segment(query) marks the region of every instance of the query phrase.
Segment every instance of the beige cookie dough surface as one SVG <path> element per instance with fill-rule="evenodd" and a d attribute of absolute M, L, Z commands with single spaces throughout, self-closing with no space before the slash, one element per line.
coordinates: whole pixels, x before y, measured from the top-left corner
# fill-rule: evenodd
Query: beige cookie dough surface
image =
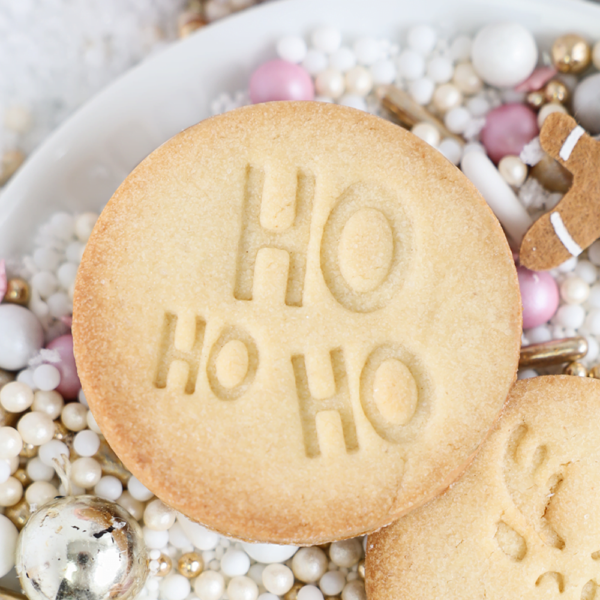
<path fill-rule="evenodd" d="M 548 376 L 518 382 L 511 393 L 508 405 L 499 422 L 470 467 L 450 489 L 432 502 L 368 538 L 366 588 L 370 600 L 413 600 L 427 598 L 451 600 L 529 600 L 556 598 L 567 600 L 591 600 L 600 598 L 600 446 L 598 439 L 600 416 L 600 381 L 570 376 Z"/>
<path fill-rule="evenodd" d="M 102 214 L 86 248 L 76 283 L 73 327 L 77 365 L 89 405 L 110 444 L 131 471 L 160 498 L 193 519 L 223 533 L 248 540 L 308 544 L 352 536 L 379 528 L 438 494 L 462 471 L 496 419 L 516 375 L 521 327 L 520 296 L 512 257 L 497 220 L 468 180 L 438 152 L 396 125 L 356 110 L 319 103 L 272 103 L 240 109 L 205 121 L 177 135 L 142 162 L 120 187 Z"/>

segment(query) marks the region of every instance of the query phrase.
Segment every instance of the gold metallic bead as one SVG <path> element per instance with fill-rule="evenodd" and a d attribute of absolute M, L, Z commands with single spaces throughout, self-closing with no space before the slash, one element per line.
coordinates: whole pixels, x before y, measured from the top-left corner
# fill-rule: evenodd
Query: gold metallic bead
<path fill-rule="evenodd" d="M 12 382 L 15 378 L 14 374 L 11 373 L 3 369 L 0 369 L 0 388 L 1 388 L 8 383 Z"/>
<path fill-rule="evenodd" d="M 61 441 L 70 446 L 72 442 L 74 436 L 59 419 L 54 421 L 55 427 L 54 439 Z"/>
<path fill-rule="evenodd" d="M 0 587 L 0 600 L 28 600 L 26 596 L 17 593 L 11 590 L 6 589 Z"/>
<path fill-rule="evenodd" d="M 102 436 L 100 436 L 100 446 L 98 452 L 94 457 L 100 464 L 104 475 L 110 475 L 115 477 L 121 481 L 124 485 L 128 482 L 132 475 L 124 466 L 123 464 Z"/>
<path fill-rule="evenodd" d="M 589 43 L 582 37 L 577 34 L 567 34 L 557 38 L 552 47 L 552 60 L 554 65 L 560 72 L 567 73 L 579 73 L 584 70 L 590 65 L 591 59 L 591 51 Z"/>
<path fill-rule="evenodd" d="M 31 514 L 29 503 L 23 498 L 16 504 L 5 509 L 5 516 L 10 520 L 11 520 L 18 530 L 21 530 L 28 520 Z"/>
<path fill-rule="evenodd" d="M 18 468 L 13 475 L 17 480 L 19 480 L 22 485 L 24 489 L 29 485 L 33 482 L 32 481 L 28 475 L 25 469 L 21 468 Z"/>
<path fill-rule="evenodd" d="M 182 555 L 178 561 L 177 569 L 180 574 L 189 579 L 194 578 L 201 574 L 204 569 L 204 562 L 202 556 L 195 552 L 190 552 Z"/>
<path fill-rule="evenodd" d="M 544 91 L 545 100 L 548 102 L 557 102 L 563 104 L 567 102 L 569 98 L 569 91 L 567 87 L 560 81 L 556 80 L 552 80 L 545 86 Z"/>
<path fill-rule="evenodd" d="M 573 176 L 570 172 L 551 156 L 547 155 L 530 169 L 530 175 L 538 181 L 543 187 L 549 191 L 554 192 L 566 193 L 571 187 L 573 180 Z"/>
<path fill-rule="evenodd" d="M 10 426 L 14 426 L 18 419 L 20 415 L 15 413 L 8 412 L 0 405 L 0 427 Z M 0 388 L 2 387 L 0 384 Z"/>
<path fill-rule="evenodd" d="M 577 337 L 567 338 L 523 346 L 520 351 L 519 368 L 536 368 L 569 363 L 575 365 L 580 363 L 574 362 L 584 357 L 588 351 L 588 345 L 587 341 L 584 337 L 578 336 Z"/>
<path fill-rule="evenodd" d="M 38 453 L 38 446 L 32 445 L 34 444 L 24 443 L 21 451 L 19 454 L 20 457 L 27 458 L 31 458 L 35 457 Z"/>
<path fill-rule="evenodd" d="M 538 91 L 534 91 L 527 94 L 526 99 L 527 104 L 531 107 L 537 110 L 543 106 L 546 102 L 544 93 Z"/>
<path fill-rule="evenodd" d="M 11 150 L 4 152 L 0 161 L 0 185 L 4 185 L 23 163 L 25 159 L 25 154 L 18 150 Z"/>
<path fill-rule="evenodd" d="M 180 38 L 184 38 L 207 25 L 207 23 L 201 15 L 195 12 L 187 11 L 181 15 L 178 20 L 178 34 Z"/>
<path fill-rule="evenodd" d="M 587 377 L 587 370 L 584 365 L 578 362 L 570 362 L 565 368 L 563 372 L 564 374 L 574 376 L 583 377 Z"/>
<path fill-rule="evenodd" d="M 25 306 L 28 304 L 30 297 L 30 289 L 29 284 L 25 280 L 18 278 L 8 279 L 7 286 L 7 290 L 4 297 L 4 302 L 22 305 Z"/>
<path fill-rule="evenodd" d="M 365 580 L 365 561 L 363 558 L 358 564 L 358 569 L 357 569 L 360 579 Z"/>
<path fill-rule="evenodd" d="M 166 555 L 161 553 L 160 557 L 156 560 L 152 560 L 150 564 L 157 562 L 158 566 L 156 569 L 152 569 L 151 572 L 152 575 L 158 577 L 164 577 L 170 573 L 172 569 L 172 562 L 170 558 Z"/>
<path fill-rule="evenodd" d="M 305 584 L 296 581 L 290 590 L 283 595 L 284 600 L 297 600 L 297 596 L 299 591 Z"/>
<path fill-rule="evenodd" d="M 589 377 L 600 379 L 600 364 L 595 366 L 589 371 Z"/>

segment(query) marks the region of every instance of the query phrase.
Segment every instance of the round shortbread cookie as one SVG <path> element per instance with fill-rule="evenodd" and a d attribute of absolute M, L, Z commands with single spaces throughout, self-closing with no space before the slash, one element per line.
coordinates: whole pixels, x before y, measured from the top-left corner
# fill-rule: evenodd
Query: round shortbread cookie
<path fill-rule="evenodd" d="M 441 496 L 387 528 L 369 536 L 366 565 L 367 594 L 370 600 L 419 600 L 426 598 L 452 600 L 504 600 L 560 598 L 566 600 L 591 600 L 600 598 L 600 503 L 597 498 L 600 485 L 600 445 L 598 441 L 600 414 L 600 381 L 570 376 L 546 376 L 518 382 L 511 393 L 507 408 L 480 452 L 460 480 Z"/>
<path fill-rule="evenodd" d="M 321 103 L 271 103 L 244 108 L 205 121 L 177 135 L 145 159 L 120 187 L 103 212 L 88 243 L 76 281 L 73 328 L 78 369 L 89 404 L 109 443 L 134 475 L 169 505 L 212 529 L 246 540 L 307 544 L 353 536 L 381 527 L 438 494 L 463 470 L 493 424 L 514 381 L 520 343 L 521 315 L 519 290 L 512 256 L 497 220 L 469 181 L 437 151 L 401 128 L 360 111 Z"/>

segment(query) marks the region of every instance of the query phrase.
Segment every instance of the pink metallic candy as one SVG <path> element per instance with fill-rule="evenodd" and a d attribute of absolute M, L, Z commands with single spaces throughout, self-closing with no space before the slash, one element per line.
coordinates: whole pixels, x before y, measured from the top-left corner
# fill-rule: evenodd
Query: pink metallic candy
<path fill-rule="evenodd" d="M 546 66 L 544 67 L 540 67 L 534 70 L 532 74 L 525 80 L 514 88 L 516 92 L 530 92 L 537 91 L 544 87 L 557 73 L 557 69 L 552 66 Z"/>
<path fill-rule="evenodd" d="M 66 334 L 55 339 L 48 344 L 47 348 L 53 350 L 57 351 L 61 359 L 59 363 L 54 364 L 61 374 L 61 380 L 59 386 L 55 389 L 66 399 L 75 399 L 78 393 L 81 388 L 81 384 L 78 376 L 73 351 L 73 338 L 71 334 Z"/>
<path fill-rule="evenodd" d="M 249 89 L 251 100 L 253 104 L 273 101 L 304 100 L 314 100 L 314 87 L 311 77 L 305 69 L 298 65 L 282 60 L 272 60 L 261 65 L 251 76 Z"/>
<path fill-rule="evenodd" d="M 552 318 L 558 308 L 559 300 L 559 291 L 555 279 L 547 272 L 540 272 L 532 271 L 520 265 L 517 270 L 523 309 L 523 328 L 527 329 L 539 326 L 545 323 Z"/>
<path fill-rule="evenodd" d="M 481 141 L 485 148 L 488 155 L 496 164 L 506 155 L 519 155 L 525 145 L 538 135 L 539 131 L 536 112 L 522 104 L 514 103 L 503 105 L 489 112 L 486 118 L 486 123 L 481 133 Z"/>

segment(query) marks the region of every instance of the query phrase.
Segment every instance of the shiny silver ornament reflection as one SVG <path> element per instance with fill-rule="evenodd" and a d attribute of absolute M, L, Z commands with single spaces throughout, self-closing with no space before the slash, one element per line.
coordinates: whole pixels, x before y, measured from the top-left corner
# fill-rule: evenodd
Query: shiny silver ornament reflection
<path fill-rule="evenodd" d="M 21 532 L 18 543 L 16 557 L 16 566 L 22 587 L 29 600 L 125 600 L 135 597 L 144 585 L 148 572 L 146 551 L 140 526 L 130 514 L 114 503 L 91 496 L 57 498 L 46 504 L 33 514 Z"/>

